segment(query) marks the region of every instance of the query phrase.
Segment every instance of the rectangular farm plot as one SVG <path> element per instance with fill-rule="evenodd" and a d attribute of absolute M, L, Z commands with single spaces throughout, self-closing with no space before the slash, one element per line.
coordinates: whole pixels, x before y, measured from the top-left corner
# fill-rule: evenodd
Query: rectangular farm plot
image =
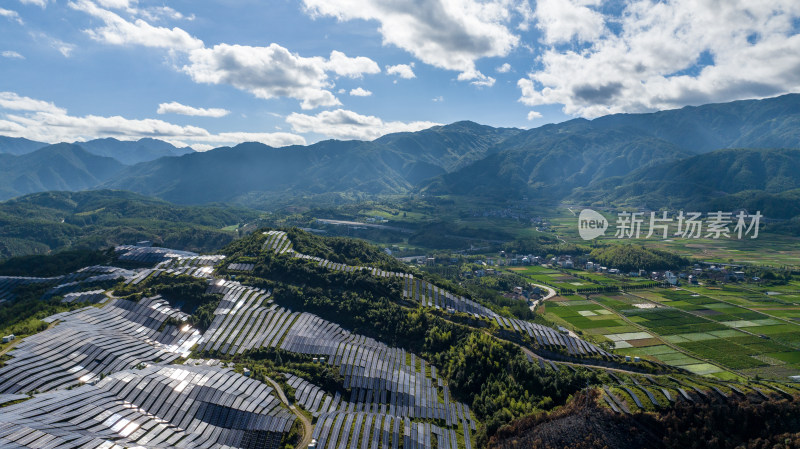
<path fill-rule="evenodd" d="M 793 351 L 789 352 L 781 352 L 764 354 L 770 357 L 787 363 L 796 364 L 800 364 L 800 351 Z"/>
<path fill-rule="evenodd" d="M 703 362 L 678 351 L 666 345 L 656 345 L 653 346 L 637 348 L 633 347 L 619 351 L 621 354 L 653 359 L 672 366 L 683 367 L 693 365 L 699 365 Z"/>
<path fill-rule="evenodd" d="M 621 349 L 635 347 L 646 346 L 650 343 L 654 343 L 658 341 L 652 337 L 653 336 L 646 332 L 628 332 L 630 333 L 610 334 L 603 335 L 614 343 L 616 349 Z"/>
<path fill-rule="evenodd" d="M 707 363 L 699 363 L 697 364 L 682 365 L 681 368 L 686 369 L 691 372 L 695 374 L 702 375 L 707 375 L 717 373 L 725 371 L 724 370 L 715 365 Z"/>

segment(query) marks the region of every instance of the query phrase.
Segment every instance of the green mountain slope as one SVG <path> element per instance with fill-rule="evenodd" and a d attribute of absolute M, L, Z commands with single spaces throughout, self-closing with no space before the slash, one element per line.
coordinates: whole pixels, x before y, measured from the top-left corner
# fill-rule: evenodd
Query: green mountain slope
<path fill-rule="evenodd" d="M 497 129 L 468 122 L 460 122 L 452 125 L 437 127 L 416 133 L 392 134 L 371 142 L 327 140 L 308 146 L 293 146 L 282 148 L 273 148 L 257 143 L 244 143 L 232 148 L 225 147 L 202 153 L 195 153 L 176 158 L 165 158 L 128 168 L 106 186 L 113 188 L 124 189 L 157 196 L 179 203 L 200 203 L 218 201 L 234 201 L 250 194 L 264 192 L 276 195 L 323 194 L 331 192 L 403 193 L 422 180 L 463 166 L 486 155 L 492 146 L 509 136 L 516 134 L 519 130 Z"/>
<path fill-rule="evenodd" d="M 436 194 L 462 194 L 496 196 L 543 195 L 550 198 L 562 198 L 575 188 L 584 187 L 613 176 L 622 176 L 641 168 L 683 159 L 691 155 L 731 147 L 768 148 L 800 148 L 800 95 L 793 94 L 764 100 L 752 100 L 685 108 L 646 114 L 618 114 L 591 120 L 578 119 L 521 132 L 503 141 L 488 152 L 497 152 L 484 160 L 421 184 L 422 190 Z M 733 181 L 749 182 L 744 177 Z"/>
<path fill-rule="evenodd" d="M 211 206 L 177 206 L 164 201 L 128 192 L 102 191 L 36 193 L 0 203 L 0 259 L 19 255 L 42 254 L 61 249 L 76 247 L 96 249 L 119 244 L 129 244 L 141 240 L 148 240 L 178 249 L 201 251 L 217 249 L 230 242 L 237 234 L 220 230 L 225 226 L 248 223 L 258 219 L 259 213 L 247 209 Z"/>
<path fill-rule="evenodd" d="M 639 205 L 651 208 L 674 206 L 690 206 L 706 209 L 725 206 L 724 211 L 742 207 L 758 209 L 775 218 L 788 218 L 795 215 L 792 201 L 786 204 L 786 200 L 797 196 L 789 191 L 800 189 L 800 149 L 724 149 L 673 162 L 640 169 L 622 177 L 608 179 L 577 191 L 572 197 L 585 202 L 595 202 Z"/>
<path fill-rule="evenodd" d="M 42 148 L 31 153 L 19 156 L 5 154 L 0 156 L 0 200 L 29 193 L 52 190 L 81 190 L 89 188 L 107 180 L 122 169 L 123 165 L 114 159 L 90 154 L 77 145 L 67 144 L 57 144 Z"/>

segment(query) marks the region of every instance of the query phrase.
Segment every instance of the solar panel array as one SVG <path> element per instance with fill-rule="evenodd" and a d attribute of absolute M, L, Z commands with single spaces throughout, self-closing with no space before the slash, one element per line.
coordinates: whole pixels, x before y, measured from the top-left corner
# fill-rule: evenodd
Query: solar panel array
<path fill-rule="evenodd" d="M 14 276 L 0 276 L 0 303 L 13 299 L 15 296 L 13 292 L 18 286 L 30 284 L 39 283 L 50 285 L 55 285 L 59 283 L 62 277 L 47 278 Z"/>
<path fill-rule="evenodd" d="M 162 262 L 177 257 L 188 257 L 197 256 L 197 254 L 189 251 L 182 251 L 158 247 L 148 247 L 129 245 L 121 245 L 114 248 L 118 255 L 119 260 L 142 263 L 153 264 Z"/>
<path fill-rule="evenodd" d="M 144 368 L 122 371 L 106 377 L 95 385 L 86 385 L 70 390 L 62 390 L 37 396 L 21 403 L 5 407 L 0 415 L 0 447 L 59 448 L 87 447 L 92 448 L 155 447 L 202 448 L 253 448 L 278 449 L 282 434 L 290 429 L 295 419 L 294 415 L 279 406 L 279 401 L 269 386 L 220 367 L 173 365 L 157 365 Z"/>
<path fill-rule="evenodd" d="M 42 284 L 53 287 L 44 296 L 60 295 L 82 289 L 90 285 L 110 280 L 125 279 L 135 275 L 133 271 L 116 267 L 102 266 L 90 266 L 66 275 L 51 277 L 0 276 L 0 303 L 14 298 L 13 290 L 20 285 L 33 284 Z"/>
<path fill-rule="evenodd" d="M 295 397 L 298 403 L 318 418 L 312 437 L 318 440 L 318 448 L 397 448 L 402 441 L 403 447 L 432 448 L 434 438 L 438 448 L 458 449 L 457 432 L 464 438 L 466 448 L 471 448 L 470 435 L 476 428 L 467 406 L 457 402 L 450 402 L 447 387 L 443 387 L 443 402 L 437 410 L 444 411 L 444 416 L 438 413 L 433 413 L 433 419 L 445 419 L 445 426 L 441 427 L 433 424 L 423 416 L 424 421 L 413 419 L 395 406 L 395 402 L 379 403 L 369 403 L 369 393 L 366 401 L 363 395 L 354 390 L 350 401 L 342 401 L 339 393 L 332 397 L 319 388 L 306 380 L 287 373 L 287 383 L 295 389 Z M 441 382 L 437 380 L 436 384 L 441 386 Z M 420 361 L 424 370 L 424 361 Z"/>
<path fill-rule="evenodd" d="M 136 274 L 134 271 L 112 266 L 89 266 L 81 269 L 74 273 L 62 277 L 58 284 L 43 295 L 43 299 L 57 295 L 64 295 L 73 292 L 80 291 L 90 286 L 121 280 L 128 280 Z"/>
<path fill-rule="evenodd" d="M 249 272 L 254 270 L 255 264 L 251 263 L 233 263 L 228 265 L 228 270 L 239 271 Z"/>
<path fill-rule="evenodd" d="M 96 304 L 105 302 L 110 298 L 104 294 L 104 290 L 91 290 L 93 291 L 88 291 L 76 293 L 71 293 L 65 294 L 62 300 L 63 303 L 91 303 Z"/>
<path fill-rule="evenodd" d="M 300 387 L 295 394 L 297 402 L 319 419 L 315 430 L 320 436 L 320 447 L 324 447 L 324 441 L 353 437 L 344 434 L 342 423 L 348 420 L 360 423 L 354 432 L 369 432 L 371 426 L 387 425 L 386 440 L 376 436 L 371 447 L 394 447 L 391 436 L 398 442 L 404 438 L 409 447 L 430 448 L 434 437 L 440 443 L 456 444 L 455 431 L 462 435 L 466 431 L 465 441 L 469 441 L 469 433 L 475 430 L 475 423 L 467 405 L 452 401 L 446 384 L 436 376 L 436 369 L 414 355 L 364 336 L 351 333 L 338 325 L 310 313 L 298 313 L 279 307 L 271 301 L 269 292 L 246 286 L 234 281 L 217 280 L 210 285 L 208 292 L 224 295 L 215 313 L 215 317 L 200 343 L 199 349 L 233 355 L 257 347 L 275 347 L 295 353 L 324 357 L 327 364 L 338 368 L 344 380 L 343 388 L 350 391 L 350 401 L 343 401 L 340 394 L 330 395 L 307 381 L 290 376 L 290 385 Z M 409 422 L 404 427 L 406 434 L 396 435 L 394 423 Z M 419 422 L 423 420 L 440 420 L 446 425 L 442 428 Z"/>
<path fill-rule="evenodd" d="M 101 307 L 89 307 L 48 317 L 45 321 L 60 324 L 19 342 L 0 373 L 0 398 L 19 398 L 20 393 L 38 392 L 34 398 L 5 408 L 0 423 L 0 446 L 25 447 L 108 447 L 134 445 L 146 447 L 259 447 L 277 449 L 282 434 L 290 429 L 295 417 L 279 406 L 269 387 L 212 364 L 165 365 L 181 356 L 187 356 L 191 347 L 232 355 L 263 346 L 319 357 L 342 374 L 344 394 L 327 392 L 304 379 L 286 375 L 295 390 L 295 401 L 318 419 L 313 432 L 320 448 L 343 449 L 412 448 L 471 449 L 471 436 L 477 427 L 468 406 L 451 399 L 447 383 L 437 376 L 436 368 L 413 354 L 348 331 L 313 314 L 288 310 L 274 303 L 268 291 L 213 277 L 213 267 L 224 261 L 224 256 L 204 256 L 160 248 L 118 247 L 122 260 L 156 263 L 154 268 L 131 271 L 96 266 L 59 278 L 0 278 L 0 296 L 4 285 L 46 281 L 66 293 L 65 302 L 101 302 L 102 291 L 67 293 L 107 276 L 123 277 L 126 283 L 137 284 L 151 277 L 185 274 L 209 280 L 208 292 L 223 295 L 209 329 L 202 335 L 184 323 L 188 316 L 159 298 L 145 298 L 138 302 L 112 298 Z M 296 253 L 284 232 L 267 231 L 263 249 L 313 260 L 325 268 L 350 272 L 363 269 L 375 276 L 402 279 L 405 300 L 493 319 L 505 330 L 527 333 L 541 344 L 568 348 L 576 354 L 592 354 L 593 346 L 532 323 L 501 317 L 485 307 L 408 274 L 383 271 L 377 268 L 350 266 Z M 248 271 L 252 264 L 230 264 L 229 269 Z"/>
<path fill-rule="evenodd" d="M 171 307 L 162 299 L 156 297 L 143 299 L 137 303 L 127 300 L 113 299 L 102 308 L 88 307 L 47 317 L 46 322 L 61 321 L 58 325 L 20 341 L 9 354 L 13 356 L 0 370 L 0 394 L 46 391 L 93 381 L 106 374 L 130 368 L 144 362 L 164 361 L 169 362 L 187 353 L 200 337 L 198 332 L 187 325 L 164 325 L 167 319 L 185 320 L 187 315 Z"/>
<path fill-rule="evenodd" d="M 490 319 L 496 322 L 501 329 L 527 335 L 542 347 L 550 350 L 565 351 L 571 356 L 586 356 L 614 357 L 613 355 L 595 345 L 580 339 L 560 333 L 549 327 L 513 318 L 504 317 L 470 299 L 452 293 L 427 281 L 415 277 L 411 274 L 387 271 L 374 267 L 352 266 L 309 255 L 301 254 L 291 249 L 291 243 L 283 231 L 270 231 L 265 233 L 268 237 L 263 247 L 264 249 L 279 252 L 291 251 L 296 257 L 315 261 L 321 267 L 335 271 L 354 272 L 360 270 L 366 270 L 374 276 L 388 278 L 401 278 L 403 286 L 403 297 L 408 300 L 425 306 L 469 314 Z"/>
<path fill-rule="evenodd" d="M 279 254 L 289 252 L 293 252 L 292 245 L 285 232 L 272 230 L 262 233 L 267 237 L 262 247 L 263 250 L 273 251 Z"/>

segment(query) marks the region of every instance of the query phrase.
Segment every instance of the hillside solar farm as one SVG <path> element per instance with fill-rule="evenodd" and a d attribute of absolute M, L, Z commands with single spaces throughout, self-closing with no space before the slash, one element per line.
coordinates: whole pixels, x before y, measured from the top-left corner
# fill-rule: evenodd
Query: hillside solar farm
<path fill-rule="evenodd" d="M 533 376 L 520 382 L 557 377 L 576 380 L 564 393 L 592 386 L 599 394 L 599 405 L 619 414 L 664 410 L 675 404 L 739 398 L 792 398 L 800 392 L 796 386 L 772 381 L 748 381 L 671 349 L 676 345 L 745 371 L 771 365 L 766 357 L 743 362 L 748 345 L 770 345 L 772 359 L 798 364 L 778 340 L 764 341 L 743 332 L 784 325 L 776 318 L 765 318 L 721 307 L 711 298 L 688 292 L 664 293 L 660 297 L 616 296 L 558 298 L 546 304 L 547 314 L 590 335 L 612 341 L 611 350 L 543 324 L 504 315 L 413 272 L 377 259 L 377 266 L 349 264 L 298 251 L 285 231 L 265 230 L 241 240 L 223 254 L 205 255 L 146 246 L 117 246 L 115 259 L 128 268 L 94 266 L 56 277 L 0 277 L 4 302 L 33 291 L 40 301 L 55 298 L 64 310 L 43 318 L 44 328 L 3 343 L 0 373 L 0 447 L 54 448 L 181 447 L 253 448 L 316 447 L 328 449 L 472 449 L 484 444 L 493 409 L 473 397 L 453 365 L 442 368 L 447 347 L 434 352 L 435 342 L 381 341 L 379 328 L 354 325 L 351 317 L 329 313 L 324 306 L 288 300 L 293 288 L 309 288 L 313 276 L 329 275 L 356 289 L 360 282 L 388 289 L 392 309 L 447 325 L 450 333 L 463 333 L 471 344 L 491 344 L 520 355 L 517 364 Z M 428 331 L 426 339 L 451 338 Z M 305 277 L 306 286 L 291 285 Z M 422 347 L 428 359 L 413 349 Z"/>

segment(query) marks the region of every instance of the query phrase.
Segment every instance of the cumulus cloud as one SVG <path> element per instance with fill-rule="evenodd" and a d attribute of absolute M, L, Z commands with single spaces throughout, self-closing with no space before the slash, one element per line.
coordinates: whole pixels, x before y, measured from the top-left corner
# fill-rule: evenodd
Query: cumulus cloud
<path fill-rule="evenodd" d="M 527 1 L 509 0 L 435 0 L 425 1 L 403 0 L 303 0 L 307 11 L 313 16 L 331 16 L 343 21 L 359 19 L 377 21 L 384 44 L 394 45 L 409 52 L 425 63 L 441 68 L 461 72 L 459 79 L 470 81 L 474 79 L 485 82 L 475 65 L 475 61 L 482 58 L 506 56 L 519 43 L 519 37 L 512 32 L 509 26 L 522 10 L 516 7 Z"/>
<path fill-rule="evenodd" d="M 511 72 L 511 65 L 508 63 L 504 63 L 496 68 L 496 71 L 499 73 L 508 73 L 510 70 Z"/>
<path fill-rule="evenodd" d="M 489 87 L 493 86 L 495 82 L 495 78 L 478 73 L 478 74 L 472 78 L 471 84 L 480 87 Z M 461 75 L 459 75 L 459 80 L 461 80 Z"/>
<path fill-rule="evenodd" d="M 756 4 L 742 0 L 721 2 L 714 0 L 627 0 L 620 16 L 606 17 L 589 2 L 576 0 L 551 2 L 544 0 L 537 7 L 537 26 L 543 30 L 544 47 L 537 61 L 540 68 L 518 81 L 522 102 L 527 105 L 562 104 L 565 113 L 587 117 L 622 112 L 642 112 L 698 104 L 747 98 L 761 98 L 800 90 L 800 36 L 797 25 L 800 14 L 800 3 L 792 0 L 765 0 Z"/>
<path fill-rule="evenodd" d="M 537 27 L 544 32 L 544 41 L 550 44 L 565 43 L 574 39 L 580 42 L 592 41 L 603 34 L 605 27 L 605 21 L 603 15 L 591 7 L 599 5 L 600 0 L 538 0 L 535 12 L 538 22 Z"/>
<path fill-rule="evenodd" d="M 369 58 L 365 57 L 359 57 L 351 58 L 342 52 L 333 50 L 325 66 L 326 70 L 332 71 L 338 75 L 353 78 L 362 78 L 364 74 L 373 74 L 380 73 L 380 68 L 376 62 Z"/>
<path fill-rule="evenodd" d="M 350 90 L 349 95 L 354 96 L 359 96 L 363 97 L 370 96 L 372 95 L 372 91 L 366 90 L 360 87 Z"/>
<path fill-rule="evenodd" d="M 411 79 L 416 77 L 416 76 L 413 70 L 414 64 L 413 62 L 409 64 L 399 64 L 391 66 L 386 66 L 387 74 L 391 75 L 395 75 L 401 78 L 407 79 Z"/>
<path fill-rule="evenodd" d="M 292 53 L 287 49 L 276 44 L 265 47 L 220 44 L 213 47 L 195 50 L 189 55 L 190 63 L 182 68 L 195 82 L 213 84 L 228 84 L 264 99 L 288 97 L 300 100 L 302 109 L 311 109 L 323 106 L 334 106 L 342 103 L 327 89 L 333 87 L 325 71 L 327 61 L 319 57 L 306 58 Z"/>
<path fill-rule="evenodd" d="M 5 17 L 9 19 L 10 20 L 16 21 L 18 24 L 22 25 L 24 22 L 16 11 L 12 10 L 5 9 L 0 7 L 0 17 Z"/>
<path fill-rule="evenodd" d="M 99 116 L 95 115 L 75 116 L 68 114 L 66 110 L 56 106 L 52 103 L 19 95 L 13 92 L 0 92 L 0 132 L 6 135 L 53 143 L 57 142 L 86 140 L 105 137 L 112 137 L 124 140 L 134 140 L 146 137 L 159 138 L 181 146 L 196 145 L 200 148 L 206 148 L 213 143 L 217 146 L 235 144 L 244 141 L 257 141 L 273 146 L 283 146 L 295 144 L 305 144 L 305 139 L 301 136 L 289 133 L 258 133 L 238 132 L 212 133 L 203 128 L 195 126 L 183 126 L 156 119 L 130 119 L 119 116 Z"/>
<path fill-rule="evenodd" d="M 113 12 L 102 8 L 92 1 L 86 0 L 78 0 L 68 3 L 71 8 L 86 13 L 103 21 L 105 25 L 99 28 L 84 30 L 93 39 L 110 44 L 121 45 L 141 45 L 146 47 L 163 48 L 181 51 L 189 51 L 203 47 L 203 42 L 179 27 L 170 28 L 153 26 L 141 18 L 131 22 Z"/>
<path fill-rule="evenodd" d="M 198 108 L 181 104 L 175 101 L 168 103 L 160 103 L 157 112 L 159 114 L 175 114 L 191 116 L 212 117 L 217 118 L 226 116 L 231 112 L 221 108 Z"/>
<path fill-rule="evenodd" d="M 534 110 L 530 111 L 529 111 L 527 115 L 527 120 L 531 121 L 532 120 L 537 119 L 542 117 L 542 114 L 536 111 L 532 111 Z"/>
<path fill-rule="evenodd" d="M 8 50 L 1 53 L 0 53 L 3 57 L 11 59 L 25 59 L 25 57 L 19 53 L 15 51 Z"/>
<path fill-rule="evenodd" d="M 423 121 L 419 121 L 407 123 L 398 121 L 386 122 L 377 117 L 362 115 L 352 111 L 340 109 L 329 111 L 324 111 L 314 115 L 310 115 L 298 113 L 292 113 L 286 118 L 286 122 L 291 125 L 293 131 L 301 133 L 307 133 L 311 132 L 321 134 L 340 139 L 372 140 L 388 133 L 411 131 L 417 131 L 439 125 L 438 123 Z"/>
<path fill-rule="evenodd" d="M 303 109 L 336 106 L 342 104 L 331 91 L 334 86 L 332 75 L 352 78 L 360 78 L 367 74 L 381 73 L 377 62 L 365 57 L 350 57 L 339 51 L 333 50 L 327 58 L 318 56 L 303 57 L 275 43 L 265 47 L 221 43 L 209 48 L 202 41 L 178 27 L 170 28 L 151 25 L 140 17 L 132 22 L 90 0 L 76 0 L 69 3 L 72 8 L 86 13 L 101 20 L 105 25 L 85 31 L 89 36 L 99 41 L 115 45 L 138 45 L 180 52 L 188 62 L 180 68 L 196 82 L 207 84 L 227 84 L 263 99 L 285 97 L 297 99 Z M 116 8 L 132 8 L 123 0 L 105 0 L 114 3 Z M 133 9 L 134 13 L 142 14 L 141 10 Z"/>

